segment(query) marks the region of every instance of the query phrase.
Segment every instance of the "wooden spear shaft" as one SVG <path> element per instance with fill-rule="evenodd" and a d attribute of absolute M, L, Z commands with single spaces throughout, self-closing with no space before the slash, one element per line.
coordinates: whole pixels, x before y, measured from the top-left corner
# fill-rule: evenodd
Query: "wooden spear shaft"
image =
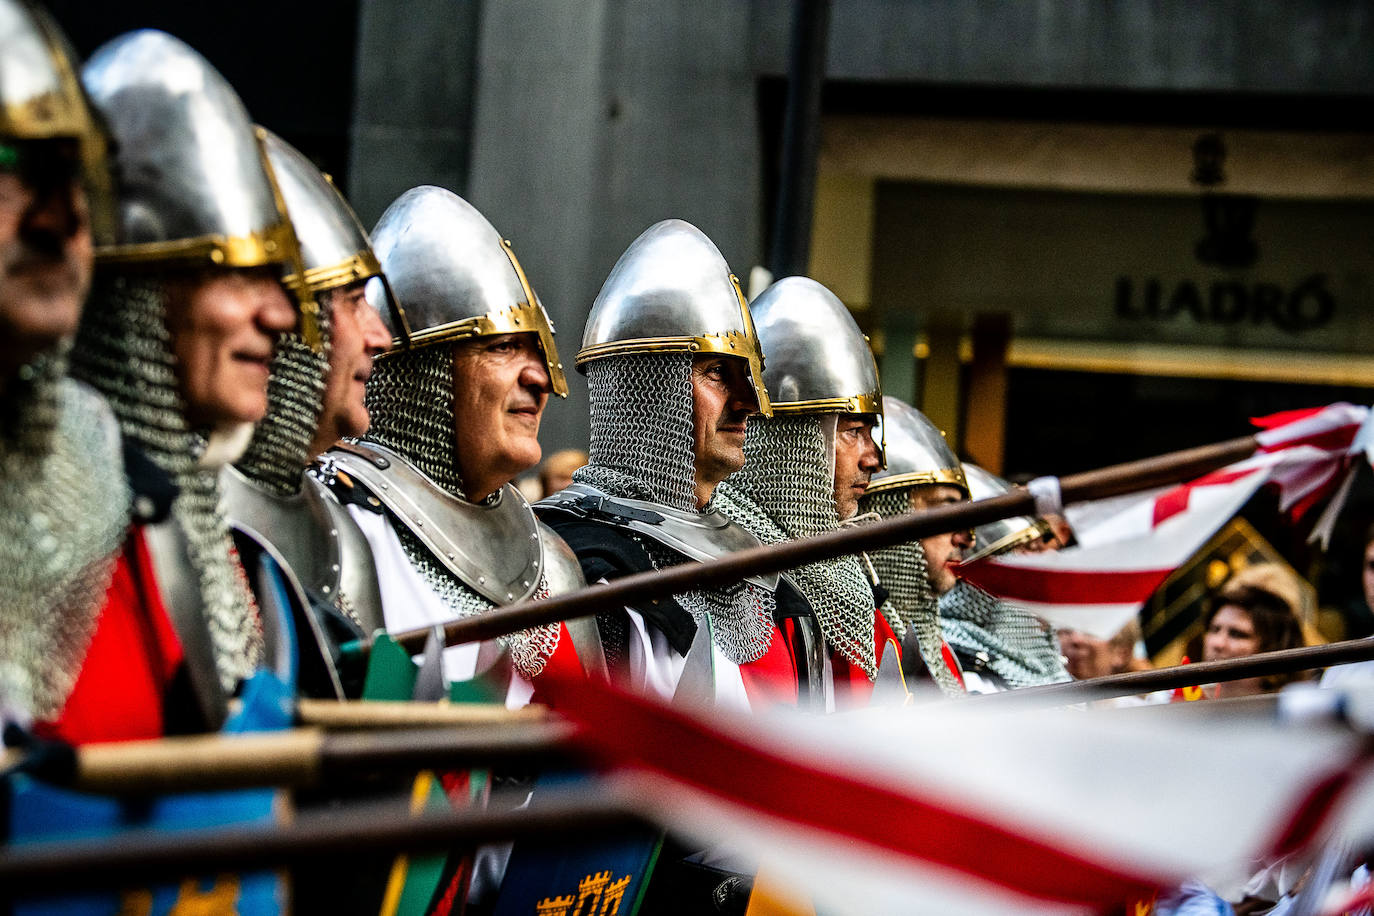
<path fill-rule="evenodd" d="M 70 788 L 101 794 L 158 794 L 267 786 L 294 787 L 316 785 L 322 778 L 387 771 L 410 772 L 429 767 L 458 768 L 516 763 L 526 765 L 567 762 L 574 756 L 568 745 L 575 728 L 569 723 L 551 719 L 453 728 L 389 729 L 383 731 L 326 733 L 314 728 L 235 735 L 202 735 L 90 745 L 72 750 L 69 756 L 44 758 L 35 771 L 35 776 Z M 23 758 L 23 751 L 8 751 L 3 761 L 9 766 Z"/>
<path fill-rule="evenodd" d="M 769 574 L 844 555 L 873 550 L 946 532 L 968 529 L 1008 517 L 1036 514 L 1034 497 L 1022 488 L 996 497 L 949 505 L 811 537 L 739 551 L 708 562 L 689 562 L 665 569 L 635 574 L 544 600 L 529 600 L 450 622 L 443 627 L 445 644 L 450 646 L 492 639 L 539 625 L 590 615 L 599 611 L 696 589 L 737 582 L 748 576 Z M 1060 487 L 1064 503 L 1106 498 L 1188 480 L 1252 455 L 1258 443 L 1249 436 L 1061 478 Z M 422 650 L 430 630 L 418 629 L 391 634 L 392 638 L 412 653 Z M 345 652 L 362 653 L 368 650 L 367 641 L 345 645 Z"/>
<path fill-rule="evenodd" d="M 1043 702 L 1047 705 L 1064 704 L 1257 677 L 1263 677 L 1374 659 L 1374 638 L 1364 638 L 1323 645 L 1282 650 L 1229 659 L 1112 675 L 1066 683 L 1024 688 L 1001 693 L 968 698 L 977 702 Z"/>
<path fill-rule="evenodd" d="M 602 801 L 565 798 L 543 802 L 527 810 L 440 813 L 414 816 L 369 806 L 366 812 L 355 809 L 300 820 L 294 825 L 278 827 L 246 827 L 172 833 L 144 831 L 121 834 L 117 842 L 101 839 L 13 845 L 0 849 L 0 885 L 7 900 L 20 897 L 64 895 L 91 889 L 133 887 L 186 874 L 203 873 L 215 874 L 290 866 L 361 851 L 380 855 L 406 851 L 417 852 L 465 847 L 485 842 L 556 837 L 574 833 L 579 841 L 641 826 L 645 821 L 623 808 Z"/>

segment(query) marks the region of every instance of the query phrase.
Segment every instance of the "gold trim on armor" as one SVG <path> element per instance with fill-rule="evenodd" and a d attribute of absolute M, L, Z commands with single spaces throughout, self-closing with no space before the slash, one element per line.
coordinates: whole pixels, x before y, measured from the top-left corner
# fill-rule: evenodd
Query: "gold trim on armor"
<path fill-rule="evenodd" d="M 96 258 L 103 264 L 172 261 L 206 262 L 210 266 L 235 267 L 252 267 L 286 263 L 295 240 L 289 224 L 277 224 L 262 231 L 243 236 L 210 235 L 186 239 L 102 246 L 96 249 Z"/>
<path fill-rule="evenodd" d="M 969 491 L 967 480 L 961 468 L 957 469 L 944 468 L 932 471 L 908 472 L 871 480 L 866 492 L 869 496 L 875 493 L 917 486 L 939 484 L 953 485 L 959 488 L 967 495 Z"/>
<path fill-rule="evenodd" d="M 821 398 L 797 401 L 773 401 L 773 411 L 779 415 L 825 413 L 882 414 L 881 394 L 877 391 L 848 397 Z"/>
<path fill-rule="evenodd" d="M 526 304 L 531 305 L 538 311 L 539 327 L 538 331 L 553 392 L 561 397 L 567 398 L 568 389 L 563 367 L 554 339 L 555 331 L 552 324 L 532 288 L 509 240 L 503 238 L 501 244 L 515 271 L 526 296 Z"/>
<path fill-rule="evenodd" d="M 976 549 L 965 557 L 964 563 L 989 556 L 995 556 L 1019 546 L 1031 543 L 1052 533 L 1050 526 L 1041 519 L 1035 519 L 1031 525 L 1007 535 L 995 542 L 982 546 L 975 545 Z"/>
<path fill-rule="evenodd" d="M 390 349 L 376 358 L 381 360 L 401 352 L 439 344 L 510 333 L 537 333 L 543 346 L 546 340 L 552 349 L 552 329 L 541 306 L 522 303 L 510 308 L 439 325 L 411 335 L 408 342 L 403 338 L 394 338 Z M 567 384 L 554 348 L 554 360 L 549 360 L 549 351 L 545 349 L 545 361 L 550 373 L 551 386 L 559 396 L 567 397 Z"/>
<path fill-rule="evenodd" d="M 371 249 L 358 252 L 351 257 L 335 264 L 305 270 L 305 284 L 314 294 L 322 293 L 358 281 L 368 279 L 381 273 L 380 265 Z M 296 280 L 293 273 L 282 280 L 289 284 Z"/>

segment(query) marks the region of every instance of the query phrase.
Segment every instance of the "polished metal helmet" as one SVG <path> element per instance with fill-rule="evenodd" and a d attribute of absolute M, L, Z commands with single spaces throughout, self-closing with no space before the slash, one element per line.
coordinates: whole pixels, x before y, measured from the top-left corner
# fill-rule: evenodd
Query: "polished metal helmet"
<path fill-rule="evenodd" d="M 260 138 L 236 92 L 200 54 L 172 35 L 153 30 L 140 30 L 117 37 L 98 49 L 82 70 L 82 82 L 116 142 L 114 162 L 119 181 L 115 238 L 95 251 L 101 263 L 184 263 L 191 266 L 252 267 L 284 263 L 289 274 L 298 264 L 299 248 Z"/>
<path fill-rule="evenodd" d="M 76 55 L 56 25 L 44 11 L 23 0 L 0 0 L 0 137 L 16 140 L 41 140 L 71 138 L 78 142 L 85 181 L 91 197 L 92 228 L 98 241 L 109 237 L 112 227 L 109 172 L 106 165 L 107 139 L 83 92 L 75 70 Z"/>
<path fill-rule="evenodd" d="M 811 278 L 796 276 L 778 280 L 757 296 L 751 306 L 766 361 L 764 380 L 777 414 L 848 413 L 874 414 L 881 420 L 883 409 L 877 367 L 866 336 L 862 334 L 848 309 L 831 291 Z"/>
<path fill-rule="evenodd" d="M 568 388 L 555 343 L 553 327 L 511 247 L 476 208 L 452 192 L 439 187 L 423 186 L 407 190 L 388 207 L 373 230 L 373 249 L 394 293 L 386 307 L 374 302 L 393 337 L 393 348 L 412 349 L 484 336 L 529 332 L 538 334 L 553 392 L 566 398 Z"/>
<path fill-rule="evenodd" d="M 304 273 L 303 281 L 293 276 L 283 278 L 288 285 L 302 283 L 314 295 L 382 274 L 366 232 L 353 210 L 328 176 L 321 171 L 297 149 L 269 130 L 259 127 L 269 161 L 299 242 Z"/>
<path fill-rule="evenodd" d="M 961 463 L 946 441 L 943 433 L 919 410 L 894 397 L 883 397 L 884 433 L 888 461 L 885 469 L 874 474 L 866 494 L 930 484 L 949 484 L 968 494 L 969 486 Z"/>
<path fill-rule="evenodd" d="M 313 317 L 317 314 L 320 294 L 354 282 L 377 277 L 381 283 L 376 287 L 369 286 L 368 292 L 386 296 L 385 279 L 366 233 L 352 209 L 330 179 L 299 151 L 271 131 L 258 127 L 258 132 L 299 243 L 300 261 L 298 265 L 288 265 L 304 272 L 291 271 L 283 279 L 284 284 L 296 291 L 303 312 Z"/>
<path fill-rule="evenodd" d="M 1042 538 L 1051 531 L 1048 524 L 1041 520 L 1023 516 L 1000 519 L 980 526 L 974 530 L 976 549 L 965 559 L 969 561 L 987 556 L 996 555 Z M 1013 490 L 1012 484 L 972 463 L 965 463 L 963 467 L 967 480 L 971 500 L 977 500 L 998 496 Z"/>
<path fill-rule="evenodd" d="M 632 242 L 614 266 L 592 306 L 576 362 L 582 372 L 590 361 L 610 356 L 649 353 L 717 353 L 746 359 L 762 415 L 771 416 L 770 398 L 764 383 L 763 356 L 750 312 L 738 282 L 718 249 L 699 229 L 684 221 L 670 218 L 651 226 Z"/>

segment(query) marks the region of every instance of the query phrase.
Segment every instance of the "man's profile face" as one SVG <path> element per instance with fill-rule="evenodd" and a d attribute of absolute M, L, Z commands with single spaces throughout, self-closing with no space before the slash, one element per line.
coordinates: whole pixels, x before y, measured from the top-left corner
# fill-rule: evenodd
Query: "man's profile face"
<path fill-rule="evenodd" d="M 88 200 L 80 175 L 79 146 L 75 140 L 18 141 L 0 137 L 0 334 L 5 343 L 0 349 L 0 387 L 23 365 L 75 333 L 91 281 L 93 250 Z"/>
<path fill-rule="evenodd" d="M 920 543 L 927 562 L 928 577 L 937 595 L 942 595 L 952 589 L 958 580 L 954 570 L 964 557 L 966 551 L 972 547 L 972 535 L 968 530 L 935 535 L 921 539 Z M 960 488 L 947 484 L 929 484 L 912 487 L 910 491 L 910 506 L 915 512 L 966 501 L 967 497 Z"/>
<path fill-rule="evenodd" d="M 552 387 L 542 351 L 535 333 L 515 333 L 481 337 L 454 346 L 454 403 L 456 459 L 468 500 L 481 501 L 539 462 L 542 453 L 538 434 L 543 411 Z"/>
<path fill-rule="evenodd" d="M 868 414 L 842 414 L 837 418 L 834 451 L 834 495 L 838 518 L 842 521 L 857 515 L 859 500 L 865 493 L 873 473 L 881 468 L 879 449 L 873 438 L 876 417 Z"/>
<path fill-rule="evenodd" d="M 331 339 L 329 368 L 319 426 L 311 447 L 313 456 L 322 453 L 342 437 L 358 437 L 366 433 L 370 420 L 364 401 L 366 383 L 372 372 L 374 358 L 386 350 L 390 343 L 390 336 L 365 294 L 366 281 L 357 281 L 322 295 L 321 307 L 328 309 L 331 317 Z"/>
<path fill-rule="evenodd" d="M 215 428 L 260 421 L 266 413 L 270 365 L 279 336 L 295 327 L 298 311 L 280 283 L 278 266 L 249 268 L 219 268 L 174 277 L 167 280 L 167 325 L 177 362 L 181 390 L 191 425 Z"/>
<path fill-rule="evenodd" d="M 740 358 L 715 354 L 699 354 L 693 357 L 692 369 L 694 466 L 698 506 L 704 505 L 716 485 L 744 466 L 744 446 L 747 417 L 758 411 L 758 401 L 750 382 L 748 362 Z"/>

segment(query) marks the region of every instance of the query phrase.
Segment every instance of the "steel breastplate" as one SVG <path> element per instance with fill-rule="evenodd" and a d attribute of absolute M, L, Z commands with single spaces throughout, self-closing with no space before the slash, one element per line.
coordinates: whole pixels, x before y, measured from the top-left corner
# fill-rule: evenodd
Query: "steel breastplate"
<path fill-rule="evenodd" d="M 338 553 L 338 587 L 348 599 L 349 608 L 364 633 L 370 634 L 385 627 L 382 601 L 374 556 L 366 537 L 348 512 L 330 493 L 327 486 L 312 475 L 306 475 L 306 488 L 314 491 L 317 499 L 328 514 Z"/>
<path fill-rule="evenodd" d="M 475 504 L 450 495 L 396 452 L 372 442 L 337 444 L 327 455 L 334 465 L 368 490 L 433 556 L 436 561 L 475 592 L 499 606 L 530 597 L 538 587 L 544 572 L 545 558 L 537 521 L 528 503 L 515 487 L 505 484 L 491 503 Z"/>
<path fill-rule="evenodd" d="M 647 501 L 610 496 L 595 487 L 580 483 L 575 483 L 536 504 L 542 510 L 557 511 L 636 532 L 694 560 L 707 561 L 739 551 L 762 546 L 755 536 L 718 511 L 703 513 L 682 511 Z M 745 577 L 746 581 L 770 591 L 776 590 L 780 575 L 775 573 Z"/>
<path fill-rule="evenodd" d="M 232 526 L 245 530 L 258 540 L 272 546 L 296 580 L 306 592 L 319 596 L 327 603 L 334 603 L 343 587 L 343 565 L 340 547 L 339 527 L 313 481 L 302 474 L 302 487 L 296 494 L 285 496 L 269 492 L 258 486 L 233 467 L 229 466 L 221 470 L 221 486 L 226 517 Z M 354 594 L 344 590 L 350 601 L 356 600 Z"/>

